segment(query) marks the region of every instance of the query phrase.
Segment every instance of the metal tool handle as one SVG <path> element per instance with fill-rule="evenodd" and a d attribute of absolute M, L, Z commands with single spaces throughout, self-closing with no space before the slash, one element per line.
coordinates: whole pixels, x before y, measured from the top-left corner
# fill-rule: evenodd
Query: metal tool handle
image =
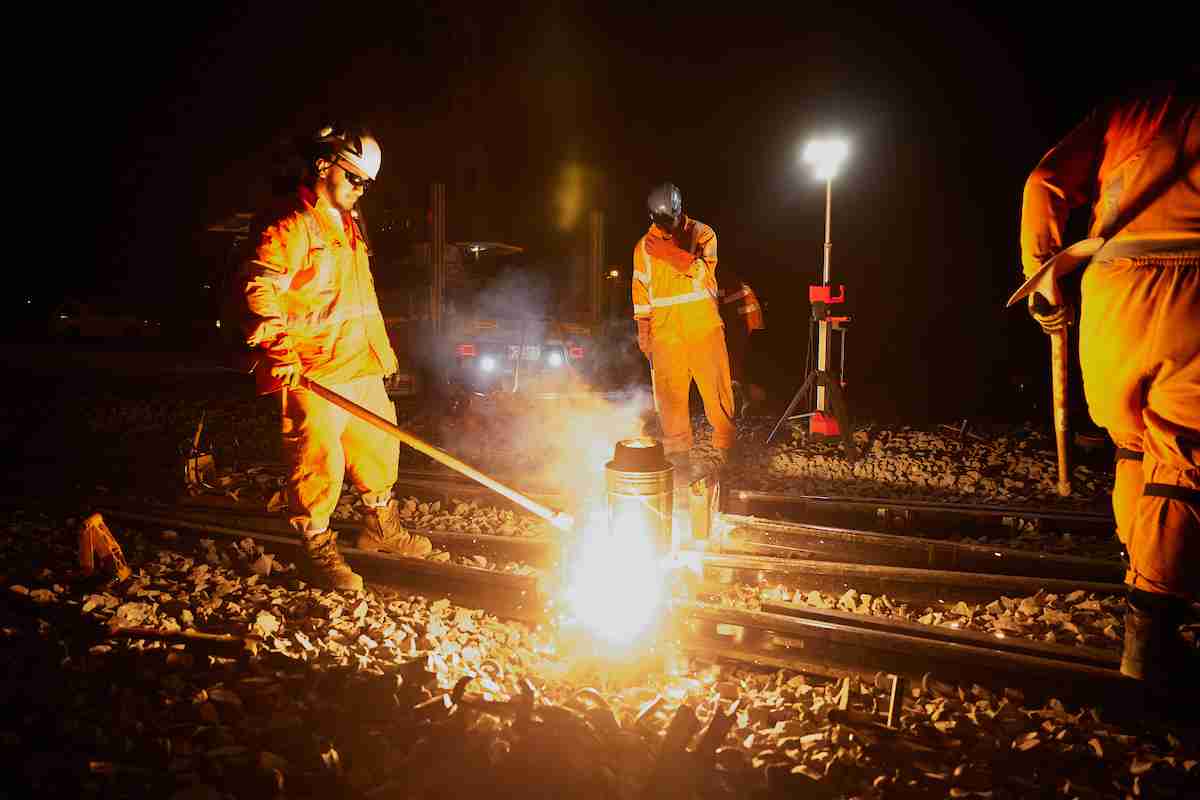
<path fill-rule="evenodd" d="M 301 386 L 311 391 L 356 417 L 386 432 L 417 451 L 489 488 L 564 531 L 570 530 L 574 524 L 574 518 L 566 512 L 552 509 L 497 481 L 442 450 L 407 432 L 392 423 L 311 379 L 301 377 Z"/>
<path fill-rule="evenodd" d="M 1058 492 L 1060 496 L 1068 496 L 1072 493 L 1068 407 L 1068 331 L 1064 328 L 1049 333 L 1051 354 L 1051 365 L 1053 412 L 1058 462 Z"/>

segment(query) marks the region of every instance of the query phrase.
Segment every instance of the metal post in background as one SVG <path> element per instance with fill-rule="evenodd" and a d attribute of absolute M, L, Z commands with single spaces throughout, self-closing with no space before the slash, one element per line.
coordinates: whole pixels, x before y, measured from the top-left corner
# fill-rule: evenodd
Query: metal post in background
<path fill-rule="evenodd" d="M 431 317 L 434 333 L 440 333 L 442 329 L 442 315 L 444 304 L 445 280 L 445 184 L 435 182 L 431 187 L 430 199 L 432 223 L 430 230 L 431 292 Z"/>
<path fill-rule="evenodd" d="M 604 215 L 602 211 L 594 210 L 590 213 L 589 222 L 590 243 L 586 289 L 588 296 L 586 313 L 588 320 L 594 323 L 601 318 L 602 288 L 604 279 L 605 253 L 604 228 Z"/>
<path fill-rule="evenodd" d="M 825 220 L 825 235 L 822 283 L 825 287 L 830 285 L 830 262 L 831 244 L 830 229 L 832 176 L 827 181 Z M 827 319 L 823 319 L 818 322 L 818 371 L 823 373 L 828 370 L 831 345 L 830 324 Z M 816 406 L 819 411 L 827 411 L 826 388 L 818 384 L 816 398 Z"/>

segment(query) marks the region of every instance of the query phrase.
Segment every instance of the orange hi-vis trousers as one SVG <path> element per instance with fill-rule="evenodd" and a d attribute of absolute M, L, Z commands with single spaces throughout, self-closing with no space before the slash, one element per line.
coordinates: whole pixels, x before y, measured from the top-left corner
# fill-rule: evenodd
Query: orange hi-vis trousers
<path fill-rule="evenodd" d="M 1137 590 L 1191 597 L 1200 596 L 1200 256 L 1121 259 L 1088 267 L 1083 277 L 1080 334 L 1081 366 L 1089 409 L 1095 423 L 1107 429 L 1119 449 L 1113 505 L 1119 536 L 1131 557 L 1126 582 Z"/>
<path fill-rule="evenodd" d="M 292 527 L 301 533 L 322 531 L 326 528 L 340 497 L 344 475 L 348 471 L 355 486 L 369 505 L 388 499 L 398 476 L 399 441 L 311 392 L 301 389 L 281 390 L 283 450 L 290 469 L 286 493 Z M 391 422 L 396 422 L 395 407 L 387 394 L 381 377 L 376 375 L 326 387 Z"/>
<path fill-rule="evenodd" d="M 711 332 L 691 341 L 655 338 L 652 345 L 654 384 L 663 435 L 664 450 L 669 453 L 687 451 L 693 444 L 689 407 L 690 386 L 693 378 L 698 387 L 709 423 L 714 427 L 712 445 L 721 449 L 729 449 L 734 445 L 736 434 L 733 418 L 733 394 L 723 327 L 713 327 Z"/>

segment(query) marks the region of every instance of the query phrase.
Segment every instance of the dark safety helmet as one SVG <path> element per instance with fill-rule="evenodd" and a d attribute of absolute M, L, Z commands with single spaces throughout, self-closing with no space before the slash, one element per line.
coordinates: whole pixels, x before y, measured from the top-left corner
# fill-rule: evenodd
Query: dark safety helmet
<path fill-rule="evenodd" d="M 680 191 L 673 183 L 665 182 L 652 189 L 648 196 L 647 201 L 650 219 L 654 223 L 667 230 L 673 230 L 678 224 L 682 215 L 682 199 Z"/>

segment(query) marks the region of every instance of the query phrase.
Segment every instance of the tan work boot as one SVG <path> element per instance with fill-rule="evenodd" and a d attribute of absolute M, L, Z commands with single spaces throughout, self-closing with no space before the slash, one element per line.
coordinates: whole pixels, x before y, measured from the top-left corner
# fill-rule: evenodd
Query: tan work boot
<path fill-rule="evenodd" d="M 308 569 L 308 576 L 311 582 L 318 587 L 331 590 L 362 591 L 365 586 L 362 577 L 353 571 L 344 560 L 337 548 L 337 535 L 331 528 L 317 533 L 304 533 L 303 537 Z"/>
<path fill-rule="evenodd" d="M 391 499 L 385 506 L 368 506 L 364 528 L 357 538 L 356 546 L 361 549 L 376 552 L 382 551 L 394 554 L 419 558 L 429 555 L 433 549 L 431 541 L 426 537 L 409 533 L 401 526 L 397 502 Z"/>

